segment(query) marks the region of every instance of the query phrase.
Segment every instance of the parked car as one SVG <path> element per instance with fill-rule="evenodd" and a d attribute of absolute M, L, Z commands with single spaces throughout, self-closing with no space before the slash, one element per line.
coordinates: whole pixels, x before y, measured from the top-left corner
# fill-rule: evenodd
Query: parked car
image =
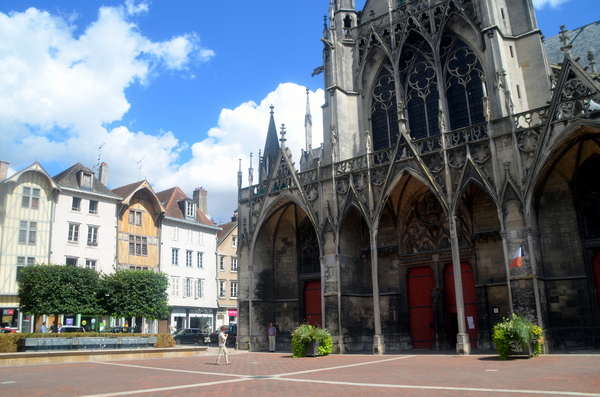
<path fill-rule="evenodd" d="M 231 324 L 226 331 L 228 335 L 227 341 L 226 342 L 226 346 L 229 347 L 235 347 L 236 343 L 237 333 L 237 324 Z M 211 345 L 219 346 L 218 345 L 218 336 L 220 332 L 220 329 L 217 329 L 216 331 L 210 334 L 210 341 Z"/>
<path fill-rule="evenodd" d="M 106 329 L 101 332 L 105 333 L 139 333 L 139 332 L 136 327 L 116 326 L 118 327 L 111 327 Z"/>
<path fill-rule="evenodd" d="M 17 331 L 16 329 L 8 328 L 0 328 L 0 333 L 16 333 Z"/>
<path fill-rule="evenodd" d="M 83 327 L 79 326 L 62 326 L 61 330 L 60 328 L 60 333 L 68 333 L 81 332 L 85 332 L 85 330 Z"/>
<path fill-rule="evenodd" d="M 204 345 L 206 336 L 201 329 L 197 328 L 186 328 L 184 329 L 179 329 L 173 334 L 176 344 L 180 345 L 183 344 L 187 344 Z"/>

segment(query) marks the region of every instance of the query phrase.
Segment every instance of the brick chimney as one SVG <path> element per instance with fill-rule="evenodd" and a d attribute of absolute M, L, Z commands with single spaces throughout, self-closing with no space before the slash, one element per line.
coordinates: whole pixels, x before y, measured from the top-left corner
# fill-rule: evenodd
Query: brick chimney
<path fill-rule="evenodd" d="M 6 180 L 8 171 L 9 166 L 9 162 L 3 161 L 0 160 L 0 181 Z"/>
<path fill-rule="evenodd" d="M 237 210 L 235 210 L 233 215 L 231 219 L 231 222 L 237 222 L 238 220 L 238 215 Z"/>
<path fill-rule="evenodd" d="M 198 207 L 202 213 L 206 215 L 207 213 L 207 199 L 208 201 L 207 191 L 201 187 L 194 189 L 193 196 L 193 200 L 197 203 Z"/>
<path fill-rule="evenodd" d="M 104 162 L 103 161 L 100 165 L 99 170 L 99 174 L 98 178 L 103 185 L 106 186 L 107 186 L 108 180 L 108 165 Z"/>

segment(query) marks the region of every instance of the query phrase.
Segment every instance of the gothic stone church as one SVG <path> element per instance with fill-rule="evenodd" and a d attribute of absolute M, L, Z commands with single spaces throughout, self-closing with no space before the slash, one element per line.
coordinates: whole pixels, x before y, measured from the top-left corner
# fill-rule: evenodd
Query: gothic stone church
<path fill-rule="evenodd" d="M 243 188 L 239 172 L 239 349 L 267 350 L 266 328 L 271 321 L 278 327 L 278 346 L 290 346 L 290 331 L 303 322 L 321 325 L 331 331 L 335 352 L 397 352 L 413 349 L 453 349 L 466 355 L 473 349 L 492 349 L 491 328 L 518 307 L 534 311 L 546 335 L 547 349 L 600 348 L 600 92 L 593 51 L 576 57 L 576 39 L 585 33 L 564 30 L 554 39 L 556 63 L 551 63 L 530 0 L 368 0 L 363 10 L 356 10 L 354 0 L 332 0 L 323 35 L 323 64 L 315 73 L 323 72 L 325 92 L 323 146 L 303 149 L 297 167 L 285 142 L 285 132 L 278 136 L 272 112 L 265 149 L 260 157 L 259 182 Z M 510 266 L 516 252 L 522 252 L 521 266 Z M 306 114 L 307 137 L 310 133 L 310 113 Z"/>

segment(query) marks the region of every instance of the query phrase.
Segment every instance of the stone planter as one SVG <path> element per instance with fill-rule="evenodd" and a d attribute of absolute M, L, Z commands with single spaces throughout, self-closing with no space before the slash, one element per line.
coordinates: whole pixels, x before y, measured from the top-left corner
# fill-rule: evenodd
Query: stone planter
<path fill-rule="evenodd" d="M 319 345 L 318 341 L 314 340 L 309 343 L 305 345 L 305 356 L 310 356 L 314 357 L 319 356 L 319 352 L 318 349 Z"/>

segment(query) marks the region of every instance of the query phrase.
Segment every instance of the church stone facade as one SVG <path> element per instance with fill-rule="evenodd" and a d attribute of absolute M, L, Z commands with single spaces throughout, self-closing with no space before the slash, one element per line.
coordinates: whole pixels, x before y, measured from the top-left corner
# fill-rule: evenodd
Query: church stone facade
<path fill-rule="evenodd" d="M 323 36 L 323 65 L 314 72 L 323 72 L 325 92 L 323 145 L 319 148 L 306 147 L 296 164 L 286 144 L 284 128 L 278 137 L 273 113 L 256 183 L 250 170 L 248 187 L 244 187 L 239 169 L 239 245 L 238 348 L 258 351 L 267 349 L 266 329 L 271 321 L 279 328 L 278 345 L 288 345 L 291 331 L 303 321 L 324 326 L 331 332 L 335 352 L 397 352 L 413 349 L 453 349 L 466 355 L 473 349 L 492 349 L 491 328 L 514 310 L 532 310 L 544 330 L 548 349 L 600 348 L 600 89 L 593 54 L 584 68 L 572 54 L 569 33 L 565 28 L 560 36 L 562 59 L 559 65 L 550 65 L 530 0 L 368 0 L 363 10 L 356 10 L 353 0 L 331 0 Z M 509 266 L 517 251 L 523 251 L 522 266 Z M 307 136 L 312 133 L 307 113 Z"/>

